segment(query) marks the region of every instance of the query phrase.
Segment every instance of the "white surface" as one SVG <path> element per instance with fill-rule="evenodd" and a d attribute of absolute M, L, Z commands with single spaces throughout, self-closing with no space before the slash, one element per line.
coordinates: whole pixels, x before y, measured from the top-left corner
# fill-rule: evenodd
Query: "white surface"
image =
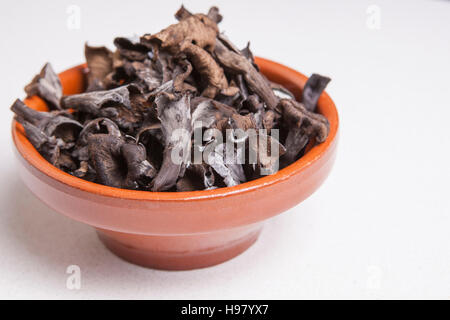
<path fill-rule="evenodd" d="M 0 260 L 0 298 L 143 298 L 147 299 L 210 298 L 275 298 L 450 298 L 450 201 L 449 191 L 450 169 L 449 96 L 450 54 L 450 1 L 259 1 L 255 9 L 255 1 L 184 1 L 191 11 L 206 11 L 210 4 L 219 4 L 225 19 L 220 27 L 242 48 L 250 38 L 255 54 L 279 61 L 306 74 L 317 72 L 333 77 L 328 91 L 338 107 L 342 119 L 338 159 L 330 176 L 320 190 L 299 206 L 268 222 L 260 240 L 244 254 L 217 267 L 190 272 L 164 272 L 144 269 L 119 260 L 101 245 L 92 229 L 62 216 L 45 206 L 26 189 L 17 174 L 9 130 L 12 116 L 8 109 L 15 97 L 23 97 L 22 89 L 47 60 L 59 71 L 83 61 L 83 43 L 111 45 L 114 36 L 155 32 L 174 21 L 173 15 L 181 2 L 175 1 L 141 1 L 142 7 L 131 6 L 135 1 L 17 1 L 0 3 L 1 56 L 2 60 L 0 136 L 2 151 L 1 171 Z M 72 264 L 81 266 L 82 281 L 80 290 L 67 290 L 65 269 Z M 65 11 L 71 3 L 81 7 L 81 30 L 69 30 L 66 26 L 68 15 Z M 380 30 L 367 28 L 369 5 L 377 5 L 381 14 Z"/>

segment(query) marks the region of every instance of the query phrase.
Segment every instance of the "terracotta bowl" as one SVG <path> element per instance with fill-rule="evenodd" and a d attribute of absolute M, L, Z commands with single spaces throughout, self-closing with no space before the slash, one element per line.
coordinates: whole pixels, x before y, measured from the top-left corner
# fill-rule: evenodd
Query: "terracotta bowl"
<path fill-rule="evenodd" d="M 314 192 L 323 182 L 331 170 L 336 155 L 338 124 L 338 113 L 330 97 L 325 92 L 318 101 L 318 110 L 330 121 L 330 134 L 325 142 L 312 148 L 298 161 L 274 174 L 236 186 L 206 191 L 184 192 L 156 192 L 136 191 L 114 188 L 93 183 L 72 176 L 54 167 L 42 157 L 26 138 L 22 126 L 13 121 L 12 134 L 19 165 L 19 173 L 27 187 L 39 198 L 53 209 L 71 218 L 92 226 L 96 229 L 100 239 L 113 253 L 126 260 L 143 266 L 161 269 L 182 270 L 211 266 L 228 260 L 243 252 L 256 241 L 266 220 L 298 204 Z M 290 89 L 298 98 L 307 79 L 304 75 L 287 67 L 258 57 L 256 61 L 262 71 L 269 79 Z M 84 64 L 64 71 L 60 75 L 65 94 L 80 93 L 84 87 Z M 25 101 L 28 106 L 38 110 L 46 110 L 46 104 L 36 96 Z"/>

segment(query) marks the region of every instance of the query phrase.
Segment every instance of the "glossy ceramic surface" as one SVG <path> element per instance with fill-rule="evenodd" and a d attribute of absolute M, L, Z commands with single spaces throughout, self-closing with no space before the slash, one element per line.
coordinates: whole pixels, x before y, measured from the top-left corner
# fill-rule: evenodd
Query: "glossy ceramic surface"
<path fill-rule="evenodd" d="M 256 241 L 265 220 L 294 206 L 308 197 L 321 185 L 330 172 L 336 154 L 338 125 L 338 115 L 334 103 L 325 92 L 318 101 L 318 110 L 330 121 L 330 134 L 325 142 L 312 148 L 298 161 L 274 174 L 233 187 L 206 191 L 184 192 L 152 192 L 118 189 L 89 182 L 67 174 L 48 163 L 27 140 L 20 124 L 13 122 L 12 133 L 18 159 L 20 176 L 29 189 L 40 199 L 58 212 L 96 228 L 100 238 L 109 249 L 124 259 L 143 266 L 174 270 L 183 270 L 210 266 L 227 260 L 241 253 Z M 282 84 L 299 97 L 307 78 L 302 74 L 287 67 L 265 59 L 257 58 L 257 63 L 264 74 L 273 81 Z M 84 65 L 61 72 L 60 77 L 65 95 L 82 92 L 84 86 Z M 29 106 L 38 110 L 46 110 L 46 104 L 36 96 L 24 101 Z"/>

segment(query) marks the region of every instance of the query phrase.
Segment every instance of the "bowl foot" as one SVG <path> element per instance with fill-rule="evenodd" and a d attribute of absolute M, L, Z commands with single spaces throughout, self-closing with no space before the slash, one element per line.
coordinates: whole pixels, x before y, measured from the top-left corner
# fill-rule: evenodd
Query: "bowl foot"
<path fill-rule="evenodd" d="M 257 239 L 263 226 L 259 225 L 253 226 L 248 226 L 241 228 L 202 234 L 186 235 L 146 235 L 130 234 L 100 229 L 96 229 L 100 239 L 108 249 L 121 258 L 132 263 L 146 267 L 165 270 L 187 270 L 208 267 L 224 262 L 240 254 L 250 247 Z"/>

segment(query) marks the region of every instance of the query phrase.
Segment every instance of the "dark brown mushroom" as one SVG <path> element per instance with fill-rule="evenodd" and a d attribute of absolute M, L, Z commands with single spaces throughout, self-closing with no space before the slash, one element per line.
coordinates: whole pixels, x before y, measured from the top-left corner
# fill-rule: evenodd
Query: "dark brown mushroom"
<path fill-rule="evenodd" d="M 19 116 L 14 117 L 24 128 L 26 134 L 31 143 L 47 161 L 56 167 L 68 172 L 70 172 L 75 169 L 77 165 L 70 155 L 68 150 L 73 146 L 73 142 L 67 142 L 60 138 L 54 135 L 50 136 L 48 135 L 38 127 L 27 121 L 23 118 Z"/>
<path fill-rule="evenodd" d="M 238 159 L 241 159 L 243 155 L 241 154 L 243 151 L 242 149 L 238 149 L 231 154 L 226 152 L 225 144 L 219 144 L 212 150 L 207 155 L 207 159 L 206 163 L 212 167 L 217 174 L 223 178 L 225 185 L 229 187 L 234 186 L 246 181 L 246 177 L 241 163 L 239 163 Z"/>
<path fill-rule="evenodd" d="M 186 59 L 182 59 L 177 66 L 174 72 L 174 78 L 173 83 L 174 91 L 180 93 L 184 93 L 188 92 L 196 94 L 195 93 L 197 92 L 197 88 L 186 82 L 193 70 L 192 64 L 187 60 Z"/>
<path fill-rule="evenodd" d="M 287 152 L 283 159 L 283 164 L 289 164 L 295 161 L 298 155 L 308 143 L 310 139 L 314 139 L 316 143 L 320 143 L 324 141 L 328 135 L 329 127 L 328 121 L 324 116 L 306 110 L 302 103 L 292 100 L 284 99 L 280 101 L 280 107 L 283 113 L 283 119 L 285 124 L 289 129 L 285 144 L 287 149 Z"/>
<path fill-rule="evenodd" d="M 284 155 L 286 151 L 286 147 L 281 144 L 278 139 L 273 136 L 267 134 L 262 131 L 258 131 L 257 135 L 249 135 L 249 156 L 253 161 L 256 160 L 257 167 L 257 171 L 258 175 L 268 175 L 276 173 L 279 169 L 280 164 L 279 161 L 280 157 Z"/>
<path fill-rule="evenodd" d="M 123 186 L 123 182 L 126 177 L 126 165 L 121 158 L 120 149 L 124 142 L 123 138 L 105 134 L 95 134 L 88 137 L 88 146 L 89 158 L 96 172 L 96 178 L 97 182 L 108 186 L 120 188 Z"/>
<path fill-rule="evenodd" d="M 219 11 L 219 8 L 215 6 L 214 6 L 210 8 L 207 15 L 209 18 L 217 24 L 219 24 L 222 20 L 223 18 Z"/>
<path fill-rule="evenodd" d="M 307 111 L 315 111 L 316 107 L 318 101 L 320 96 L 327 86 L 331 79 L 327 77 L 322 76 L 318 74 L 312 74 L 310 78 L 307 81 L 303 89 L 302 96 L 302 102 Z"/>
<path fill-rule="evenodd" d="M 201 48 L 210 51 L 214 49 L 217 35 L 219 31 L 216 23 L 207 16 L 202 14 L 196 14 L 194 15 L 186 16 L 176 24 L 174 24 L 156 34 L 150 35 L 151 34 L 145 35 L 141 38 L 141 42 L 151 46 L 156 45 L 163 49 L 167 50 L 173 53 L 178 53 L 179 49 L 179 44 L 183 41 L 187 39 Z"/>
<path fill-rule="evenodd" d="M 192 99 L 191 107 L 192 113 L 192 125 L 194 128 L 208 128 L 206 129 L 215 128 L 221 131 L 223 127 L 222 125 L 228 123 L 230 118 L 234 116 L 240 116 L 235 109 L 227 105 L 221 103 L 215 100 L 209 99 L 202 97 L 199 97 Z"/>
<path fill-rule="evenodd" d="M 214 98 L 219 93 L 229 96 L 233 96 L 239 92 L 238 87 L 230 87 L 226 78 L 223 70 L 207 51 L 196 45 L 192 44 L 192 42 L 188 40 L 184 40 L 180 45 L 180 51 L 186 54 L 191 61 L 197 71 L 204 79 L 207 84 L 201 95 L 210 98 Z"/>
<path fill-rule="evenodd" d="M 272 128 L 279 127 L 280 125 L 279 123 L 280 119 L 280 115 L 272 110 L 269 110 L 264 114 L 263 119 L 263 127 L 269 131 L 269 133 Z"/>
<path fill-rule="evenodd" d="M 314 113 L 319 97 L 330 79 L 313 73 L 302 91 L 302 102 L 297 102 L 293 93 L 286 88 L 267 79 L 259 70 L 249 44 L 242 51 L 218 31 L 217 24 L 223 19 L 217 7 L 212 7 L 207 14 L 193 14 L 182 6 L 175 15 L 179 22 L 155 34 L 147 34 L 137 39 L 120 37 L 113 40 L 117 49 L 113 52 L 104 47 L 85 46 L 85 54 L 88 67 L 86 91 L 78 94 L 63 96 L 60 80 L 48 63 L 26 88 L 28 95 L 39 95 L 47 104 L 51 112 L 38 112 L 29 108 L 18 99 L 11 108 L 16 115 L 15 119 L 21 123 L 29 140 L 45 159 L 57 167 L 79 178 L 118 188 L 158 191 L 186 191 L 203 190 L 236 185 L 277 171 L 281 160 L 281 167 L 289 165 L 305 153 L 308 145 L 324 142 L 328 134 L 328 122 L 322 115 Z"/>
<path fill-rule="evenodd" d="M 190 17 L 194 15 L 188 10 L 183 6 L 185 5 L 181 5 L 180 9 L 175 13 L 175 18 L 179 21 L 189 18 Z"/>
<path fill-rule="evenodd" d="M 293 126 L 298 128 L 302 128 L 307 135 L 311 138 L 315 138 L 316 142 L 319 143 L 323 142 L 326 138 L 328 134 L 329 128 L 329 124 L 327 119 L 323 116 L 319 114 L 311 112 L 306 109 L 303 104 L 298 102 L 294 100 L 288 100 L 284 99 L 280 101 L 280 106 L 282 110 L 284 120 L 289 126 Z"/>
<path fill-rule="evenodd" d="M 148 122 L 144 123 L 136 135 L 137 142 L 142 144 L 146 147 L 147 153 L 147 159 L 154 167 L 158 169 L 162 166 L 163 158 L 164 145 L 165 141 L 161 128 L 161 124 L 158 119 L 158 122 Z"/>
<path fill-rule="evenodd" d="M 87 77 L 88 85 L 86 91 L 88 92 L 102 90 L 106 89 L 105 79 L 109 74 L 113 72 L 113 53 L 107 48 L 103 46 L 97 47 L 89 46 L 86 42 L 85 47 L 85 56 L 88 68 L 88 72 Z"/>
<path fill-rule="evenodd" d="M 62 99 L 62 107 L 66 109 L 73 109 L 95 115 L 99 115 L 101 108 L 110 106 L 119 105 L 123 106 L 129 109 L 131 109 L 129 93 L 128 86 L 123 86 L 118 88 L 110 90 L 99 91 L 83 93 L 66 96 Z"/>
<path fill-rule="evenodd" d="M 62 96 L 62 86 L 60 80 L 58 76 L 54 71 L 50 63 L 46 63 L 38 75 L 35 76 L 31 82 L 25 87 L 25 91 L 29 97 L 36 95 L 43 99 L 47 104 L 50 110 L 61 109 L 60 104 L 60 100 Z"/>
<path fill-rule="evenodd" d="M 282 159 L 282 165 L 285 166 L 290 164 L 297 160 L 298 156 L 301 152 L 305 148 L 309 141 L 309 136 L 305 133 L 303 129 L 296 127 L 294 127 L 289 130 L 286 138 L 284 143 L 286 148 L 286 151 Z"/>
<path fill-rule="evenodd" d="M 149 58 L 149 48 L 146 46 L 140 43 L 140 39 L 138 37 L 134 38 L 118 37 L 114 39 L 114 44 L 117 48 L 121 56 L 129 60 L 134 61 L 142 61 Z"/>
<path fill-rule="evenodd" d="M 165 145 L 162 165 L 158 173 L 153 182 L 152 191 L 162 191 L 167 190 L 175 186 L 178 177 L 184 173 L 185 166 L 189 160 L 189 151 L 191 147 L 191 137 L 192 133 L 189 95 L 183 95 L 179 98 L 163 93 L 161 93 L 155 100 L 158 110 L 158 116 L 161 122 L 161 127 L 163 135 L 165 139 Z"/>
<path fill-rule="evenodd" d="M 135 87 L 128 85 L 114 89 L 103 91 L 97 91 L 67 96 L 62 99 L 62 106 L 67 109 L 69 108 L 90 114 L 94 117 L 104 117 L 109 118 L 116 122 L 120 127 L 130 133 L 137 127 L 142 119 L 142 115 L 139 109 L 139 101 L 135 100 L 133 101 L 130 96 L 130 91 Z M 145 101 L 141 101 L 140 104 L 145 103 Z"/>
<path fill-rule="evenodd" d="M 136 78 L 140 80 L 145 86 L 146 90 L 152 91 L 158 87 L 162 84 L 163 78 L 152 62 L 148 59 L 141 61 L 135 61 L 130 64 L 132 68 L 132 72 Z"/>
<path fill-rule="evenodd" d="M 89 161 L 81 161 L 78 169 L 74 170 L 71 174 L 79 178 L 90 181 L 92 182 L 96 180 L 96 174 L 95 170 L 89 163 Z"/>
<path fill-rule="evenodd" d="M 76 144 L 72 152 L 72 156 L 80 161 L 85 161 L 89 160 L 88 145 L 88 140 L 91 135 L 102 133 L 120 138 L 122 135 L 116 123 L 109 119 L 105 118 L 96 118 L 86 123 L 83 129 L 80 133 Z"/>
<path fill-rule="evenodd" d="M 121 148 L 121 153 L 126 162 L 127 168 L 127 174 L 122 186 L 125 188 L 131 189 L 148 188 L 151 181 L 155 176 L 157 172 L 153 165 L 147 160 L 147 156 L 145 148 L 142 144 L 130 143 L 125 143 Z"/>
<path fill-rule="evenodd" d="M 177 181 L 176 185 L 177 191 L 186 191 L 205 190 L 214 188 L 215 176 L 212 168 L 205 163 L 200 164 L 192 164 L 187 167 L 185 175 Z"/>
<path fill-rule="evenodd" d="M 66 143 L 70 143 L 75 141 L 78 134 L 82 129 L 83 127 L 79 122 L 71 118 L 69 114 L 61 111 L 47 112 L 40 112 L 30 108 L 23 103 L 19 98 L 11 105 L 11 110 L 24 121 L 28 122 L 41 131 L 44 135 L 49 137 L 54 136 L 61 139 Z"/>
<path fill-rule="evenodd" d="M 31 143 L 40 153 L 47 161 L 56 166 L 60 153 L 60 145 L 64 145 L 60 138 L 50 137 L 46 135 L 38 128 L 32 124 L 20 117 L 14 118 L 24 127 L 25 133 L 27 137 Z"/>
<path fill-rule="evenodd" d="M 275 110 L 278 104 L 279 100 L 275 95 L 266 79 L 261 75 L 249 59 L 240 52 L 237 52 L 227 47 L 220 38 L 218 38 L 214 52 L 216 57 L 223 66 L 231 71 L 242 75 L 251 91 L 259 96 L 266 104 L 269 109 Z"/>
<path fill-rule="evenodd" d="M 154 167 L 147 161 L 145 147 L 132 141 L 127 143 L 124 138 L 106 134 L 95 134 L 89 136 L 88 141 L 89 157 L 96 172 L 96 178 L 98 182 L 111 187 L 124 188 L 130 189 L 147 188 L 151 180 L 155 175 L 156 171 Z"/>

